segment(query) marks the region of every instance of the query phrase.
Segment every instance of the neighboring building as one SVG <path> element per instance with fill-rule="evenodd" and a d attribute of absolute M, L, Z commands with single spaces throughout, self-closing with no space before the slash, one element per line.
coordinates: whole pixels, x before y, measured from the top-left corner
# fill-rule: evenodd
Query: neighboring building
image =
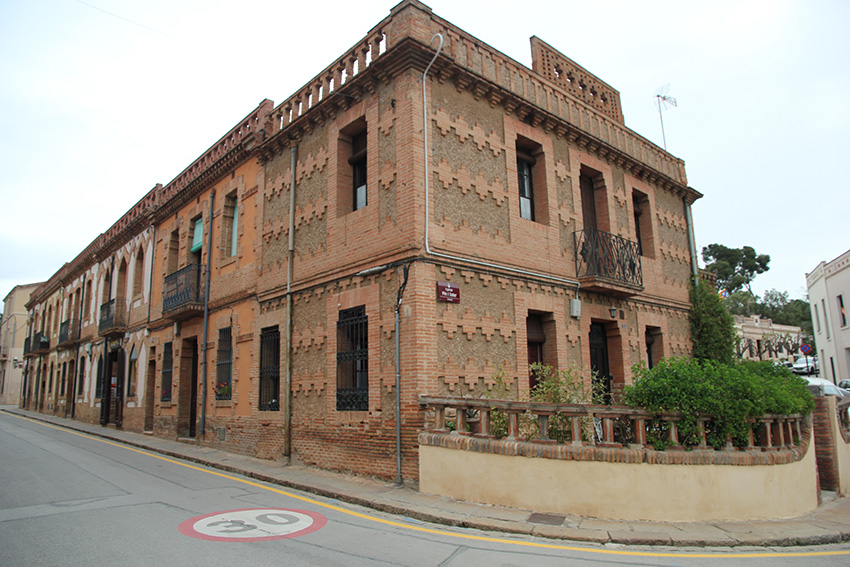
<path fill-rule="evenodd" d="M 757 316 L 747 317 L 734 315 L 736 332 L 738 337 L 736 348 L 737 355 L 741 358 L 747 360 L 771 360 L 793 362 L 801 343 L 801 328 L 796 326 L 776 324 L 770 319 Z"/>
<path fill-rule="evenodd" d="M 815 335 L 816 351 L 821 376 L 836 383 L 845 379 L 850 379 L 850 325 L 848 325 L 848 307 L 850 307 L 850 250 L 829 262 L 822 262 L 810 273 L 806 277 Z"/>
<path fill-rule="evenodd" d="M 695 266 L 689 206 L 702 195 L 688 186 L 683 162 L 625 127 L 617 91 L 537 38 L 532 38 L 531 70 L 444 20 L 416 0 L 405 0 L 355 45 L 277 108 L 267 100 L 170 184 L 157 187 L 111 229 L 42 287 L 30 303 L 37 333 L 61 311 L 64 322 L 83 304 L 80 339 L 43 347 L 31 356 L 33 370 L 64 384 L 68 353 L 76 353 L 80 379 L 70 404 L 77 418 L 196 441 L 263 458 L 291 457 L 308 464 L 390 477 L 397 473 L 396 426 L 400 427 L 403 475 L 417 477 L 418 434 L 425 422 L 419 395 L 449 393 L 481 397 L 501 374 L 518 396 L 526 398 L 533 384 L 528 367 L 534 362 L 581 369 L 590 383 L 593 368 L 612 402 L 632 379 L 632 364 L 691 353 L 688 288 Z M 41 411 L 68 411 L 50 404 Z"/>
<path fill-rule="evenodd" d="M 16 285 L 7 295 L 4 300 L 4 307 L 0 324 L 0 404 L 18 405 L 20 401 L 23 376 L 25 339 L 28 335 L 27 330 L 27 315 L 26 304 L 32 291 L 41 284 Z"/>

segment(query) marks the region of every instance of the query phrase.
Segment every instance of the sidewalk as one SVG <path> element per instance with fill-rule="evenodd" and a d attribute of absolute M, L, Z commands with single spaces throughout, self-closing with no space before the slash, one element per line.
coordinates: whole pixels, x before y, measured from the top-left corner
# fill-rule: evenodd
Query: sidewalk
<path fill-rule="evenodd" d="M 823 493 L 824 504 L 805 516 L 785 520 L 746 522 L 713 522 L 679 523 L 613 521 L 567 515 L 536 514 L 530 511 L 458 501 L 371 479 L 242 456 L 207 447 L 99 426 L 2 405 L 2 411 L 70 429 L 260 480 L 388 513 L 433 523 L 491 531 L 525 534 L 541 537 L 581 542 L 700 547 L 771 546 L 817 545 L 850 541 L 850 498 L 837 498 L 831 493 Z"/>

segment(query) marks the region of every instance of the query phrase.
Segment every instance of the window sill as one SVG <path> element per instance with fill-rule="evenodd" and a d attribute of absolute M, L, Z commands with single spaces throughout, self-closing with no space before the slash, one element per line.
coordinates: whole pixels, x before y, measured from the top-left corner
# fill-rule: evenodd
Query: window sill
<path fill-rule="evenodd" d="M 220 407 L 232 407 L 232 400 L 214 400 L 215 404 L 215 407 L 219 408 Z"/>
<path fill-rule="evenodd" d="M 238 251 L 236 255 L 222 258 L 219 259 L 218 268 L 220 269 L 228 266 L 235 263 L 239 257 Z"/>
<path fill-rule="evenodd" d="M 166 402 L 162 402 L 161 400 L 160 405 L 160 407 L 163 408 L 168 408 L 172 407 L 172 402 L 168 401 Z"/>

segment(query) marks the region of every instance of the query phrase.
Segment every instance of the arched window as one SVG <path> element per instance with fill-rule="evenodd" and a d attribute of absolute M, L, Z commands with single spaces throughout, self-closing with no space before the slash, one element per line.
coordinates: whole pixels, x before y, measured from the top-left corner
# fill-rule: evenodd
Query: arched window
<path fill-rule="evenodd" d="M 127 388 L 127 398 L 135 398 L 137 386 L 138 366 L 138 352 L 133 345 L 130 353 L 127 373 L 128 377 Z"/>
<path fill-rule="evenodd" d="M 80 358 L 77 386 L 77 395 L 81 397 L 84 393 L 85 364 L 86 362 L 85 355 Z"/>
<path fill-rule="evenodd" d="M 141 295 L 143 291 L 144 261 L 144 253 L 142 248 L 140 245 L 136 254 L 134 266 L 133 287 L 132 296 L 134 297 Z"/>

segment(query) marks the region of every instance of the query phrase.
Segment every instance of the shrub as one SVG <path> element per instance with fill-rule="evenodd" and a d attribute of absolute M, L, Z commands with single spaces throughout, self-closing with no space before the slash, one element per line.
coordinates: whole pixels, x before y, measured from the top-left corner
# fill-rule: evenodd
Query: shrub
<path fill-rule="evenodd" d="M 680 411 L 685 415 L 678 425 L 681 443 L 686 446 L 693 446 L 699 443 L 697 418 L 702 414 L 712 415 L 712 419 L 706 426 L 708 444 L 718 448 L 722 447 L 730 435 L 736 445 L 746 445 L 748 438 L 748 420 L 770 413 L 790 415 L 809 413 L 814 407 L 814 400 L 807 390 L 805 381 L 793 375 L 788 369 L 765 362 L 728 364 L 694 359 L 673 358 L 663 360 L 651 370 L 642 365 L 634 366 L 635 384 L 625 387 L 624 398 L 626 405 L 644 408 L 652 412 Z M 666 428 L 661 424 L 650 425 L 648 439 L 657 449 L 666 447 Z"/>

